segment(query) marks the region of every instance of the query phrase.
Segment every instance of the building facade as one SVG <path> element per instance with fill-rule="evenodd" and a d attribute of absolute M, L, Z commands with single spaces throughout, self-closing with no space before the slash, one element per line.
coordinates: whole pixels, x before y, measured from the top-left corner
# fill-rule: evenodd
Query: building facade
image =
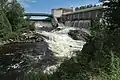
<path fill-rule="evenodd" d="M 51 14 L 58 18 L 62 17 L 63 13 L 72 12 L 73 12 L 73 8 L 55 8 L 57 9 L 52 9 L 51 12 Z"/>
<path fill-rule="evenodd" d="M 67 26 L 78 27 L 83 28 L 87 28 L 92 25 L 92 21 L 96 19 L 97 18 L 98 18 L 102 17 L 103 9 L 103 7 L 101 6 L 96 6 L 98 7 L 93 7 L 85 9 L 80 10 L 78 11 L 70 12 L 62 13 L 61 18 L 60 16 L 59 22 L 60 22 Z"/>

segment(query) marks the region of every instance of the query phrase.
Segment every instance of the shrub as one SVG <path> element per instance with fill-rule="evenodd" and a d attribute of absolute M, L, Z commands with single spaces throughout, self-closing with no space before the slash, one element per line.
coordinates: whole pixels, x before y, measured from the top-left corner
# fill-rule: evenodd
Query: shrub
<path fill-rule="evenodd" d="M 35 72 L 37 71 L 33 71 L 28 73 L 27 72 L 24 76 L 24 79 L 22 80 L 48 80 L 47 76 L 42 72 L 41 71 L 37 72 L 39 71 Z"/>

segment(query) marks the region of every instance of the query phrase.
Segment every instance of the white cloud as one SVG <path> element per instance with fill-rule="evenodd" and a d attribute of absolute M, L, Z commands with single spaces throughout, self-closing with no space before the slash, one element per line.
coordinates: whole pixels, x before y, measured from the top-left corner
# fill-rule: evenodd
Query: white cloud
<path fill-rule="evenodd" d="M 38 1 L 34 0 L 18 0 L 21 4 L 22 6 L 26 7 L 30 7 L 31 2 L 32 3 L 36 3 Z"/>
<path fill-rule="evenodd" d="M 36 3 L 38 1 L 32 1 L 32 3 Z"/>
<path fill-rule="evenodd" d="M 23 2 L 22 3 L 21 1 L 21 5 L 26 8 L 29 7 L 31 6 L 27 3 Z"/>

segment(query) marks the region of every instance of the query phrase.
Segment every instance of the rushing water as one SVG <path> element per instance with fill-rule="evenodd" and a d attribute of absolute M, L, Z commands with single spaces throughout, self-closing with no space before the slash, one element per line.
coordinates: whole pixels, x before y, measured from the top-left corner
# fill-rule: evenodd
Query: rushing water
<path fill-rule="evenodd" d="M 74 21 L 66 21 L 65 24 L 67 26 L 75 27 L 84 28 L 88 29 L 91 24 L 91 20 L 76 20 Z"/>
<path fill-rule="evenodd" d="M 6 71 L 13 70 L 9 72 L 11 73 L 9 74 L 17 74 L 17 72 L 15 73 L 13 72 L 17 70 L 19 72 L 23 72 L 27 69 L 28 71 L 30 69 L 38 68 L 44 71 L 45 72 L 51 72 L 57 69 L 57 65 L 58 67 L 66 57 L 68 59 L 77 54 L 73 53 L 75 51 L 80 51 L 85 43 L 84 41 L 80 40 L 75 40 L 71 38 L 68 34 L 69 31 L 72 30 L 78 30 L 78 28 L 71 27 L 65 26 L 62 25 L 55 29 L 51 30 L 51 28 L 47 31 L 39 29 L 39 25 L 37 25 L 36 28 L 36 33 L 38 33 L 44 40 L 39 42 L 27 43 L 14 43 L 5 45 L 5 48 L 0 49 L 0 53 L 2 54 L 0 57 L 0 69 L 3 69 L 3 67 Z M 7 63 L 6 67 L 4 67 L 4 63 Z M 8 60 L 8 57 L 10 62 L 8 63 L 7 64 Z M 82 31 L 86 32 L 88 31 L 84 30 Z M 4 74 L 8 74 L 6 73 L 4 73 L 4 69 L 3 72 Z M 24 57 L 24 56 L 28 58 L 27 59 L 25 58 Z M 26 65 L 24 68 L 23 65 Z M 10 75 L 9 75 L 10 77 L 12 76 Z M 25 67 L 27 66 L 27 68 Z M 1 76 L 1 72 L 0 74 Z M 14 78 L 13 80 L 15 80 Z M 40 26 L 41 28 L 41 25 Z M 19 57 L 16 57 L 17 56 Z M 29 66 L 29 69 L 28 68 Z"/>
<path fill-rule="evenodd" d="M 53 51 L 54 55 L 57 57 L 72 57 L 73 55 L 73 51 L 81 50 L 83 46 L 85 43 L 84 41 L 77 40 L 73 40 L 68 34 L 69 31 L 72 30 L 76 30 L 77 28 L 70 27 L 64 26 L 66 27 L 61 27 L 61 30 L 55 30 L 51 32 L 45 32 L 47 31 L 38 32 L 40 31 L 36 32 L 46 37 L 48 38 L 44 38 L 47 43 L 48 43 L 49 47 L 50 50 Z"/>
<path fill-rule="evenodd" d="M 72 30 L 77 30 L 78 28 L 71 27 L 65 26 L 59 26 L 58 28 L 50 32 L 42 31 L 38 31 L 37 29 L 36 33 L 37 33 L 44 36 L 44 39 L 46 43 L 47 41 L 50 50 L 52 51 L 54 56 L 61 59 L 64 58 L 71 58 L 71 57 L 76 55 L 76 54 L 72 52 L 77 51 L 83 50 L 82 49 L 82 48 L 85 43 L 84 41 L 79 40 L 75 40 L 71 38 L 68 34 L 69 31 Z M 56 65 L 53 65 L 48 67 L 43 71 L 46 72 L 47 72 L 51 70 L 52 68 L 53 72 L 55 68 L 56 70 L 56 66 L 60 66 L 58 65 L 62 62 L 60 62 Z"/>

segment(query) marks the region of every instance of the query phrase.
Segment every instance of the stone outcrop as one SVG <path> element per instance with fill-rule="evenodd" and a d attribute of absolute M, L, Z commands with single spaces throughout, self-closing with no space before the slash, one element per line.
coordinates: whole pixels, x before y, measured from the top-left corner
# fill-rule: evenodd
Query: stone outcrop
<path fill-rule="evenodd" d="M 86 41 L 90 35 L 90 34 L 87 33 L 82 30 L 70 30 L 68 34 L 70 36 L 75 40 L 79 40 Z"/>
<path fill-rule="evenodd" d="M 8 39 L 10 40 L 2 41 L 0 42 L 0 46 L 2 46 L 6 44 L 13 43 L 20 43 L 18 42 L 22 43 L 26 42 L 24 43 L 29 42 L 38 42 L 43 41 L 43 36 L 42 36 L 38 34 L 33 31 L 28 31 L 30 32 L 23 33 L 16 39 Z"/>

